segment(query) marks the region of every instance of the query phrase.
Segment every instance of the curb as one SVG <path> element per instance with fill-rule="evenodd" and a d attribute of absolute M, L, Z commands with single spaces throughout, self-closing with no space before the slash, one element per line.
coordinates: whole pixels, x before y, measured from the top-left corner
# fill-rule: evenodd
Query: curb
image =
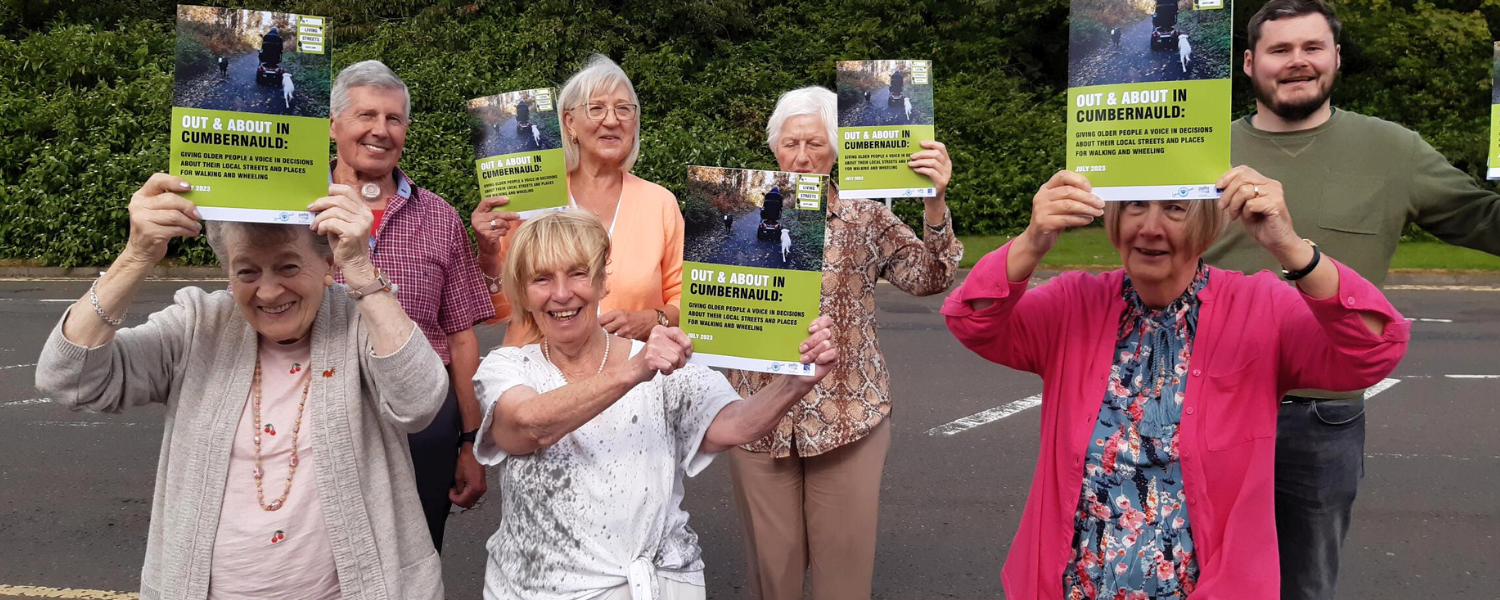
<path fill-rule="evenodd" d="M 91 280 L 96 278 L 104 271 L 106 267 L 75 267 L 71 268 L 55 267 L 8 266 L 0 268 L 0 279 L 41 280 Z M 147 280 L 182 280 L 186 281 L 227 280 L 225 272 L 219 267 L 199 267 L 163 266 L 157 265 Z"/>
<path fill-rule="evenodd" d="M 1432 286 L 1500 286 L 1500 272 L 1468 271 L 1431 271 L 1397 270 L 1390 273 L 1385 282 L 1384 286 L 1409 285 Z M 8 266 L 0 268 L 0 279 L 25 280 L 92 280 L 99 275 L 104 267 L 77 267 L 71 268 L 51 267 Z M 202 281 L 227 280 L 225 272 L 218 267 L 157 266 L 148 280 Z M 1034 276 L 1039 279 L 1049 279 L 1067 270 L 1098 272 L 1112 270 L 1118 267 L 1088 266 L 1070 266 L 1062 268 L 1039 269 Z M 966 278 L 971 269 L 960 269 L 956 278 L 961 281 Z"/>

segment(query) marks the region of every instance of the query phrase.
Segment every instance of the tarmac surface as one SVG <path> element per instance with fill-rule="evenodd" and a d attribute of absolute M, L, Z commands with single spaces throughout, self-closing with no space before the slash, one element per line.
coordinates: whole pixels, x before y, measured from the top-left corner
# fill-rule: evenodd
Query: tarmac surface
<path fill-rule="evenodd" d="M 1345 552 L 1339 599 L 1493 598 L 1500 587 L 1500 556 L 1495 537 L 1500 530 L 1500 437 L 1494 434 L 1500 410 L 1500 284 L 1464 286 L 1395 285 L 1387 291 L 1399 310 L 1415 321 L 1409 355 L 1368 403 L 1367 471 Z M 1029 397 L 1040 392 L 1040 379 L 979 360 L 952 340 L 936 311 L 943 297 L 913 298 L 883 284 L 877 293 L 882 345 L 892 367 L 894 439 L 883 479 L 875 599 L 1002 598 L 997 575 L 1020 515 L 1036 457 L 1038 413 Z M 138 588 L 164 413 L 157 407 L 108 415 L 69 412 L 41 398 L 33 386 L 33 366 L 43 341 L 65 308 L 87 289 L 87 281 L 0 281 L 0 598 L 127 598 Z M 720 460 L 688 484 L 685 506 L 704 549 L 709 599 L 745 599 L 743 549 L 726 463 Z M 479 598 L 486 559 L 484 544 L 499 524 L 499 489 L 493 470 L 488 494 L 478 508 L 450 517 L 443 556 L 448 598 Z M 127 325 L 169 304 L 172 291 L 187 284 L 222 290 L 220 284 L 153 281 L 143 287 Z M 499 327 L 479 330 L 485 348 L 499 342 Z"/>

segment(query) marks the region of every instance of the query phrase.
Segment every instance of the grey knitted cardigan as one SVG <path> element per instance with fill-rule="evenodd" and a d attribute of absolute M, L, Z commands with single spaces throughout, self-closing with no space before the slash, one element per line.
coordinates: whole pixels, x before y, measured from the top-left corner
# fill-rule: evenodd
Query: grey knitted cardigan
<path fill-rule="evenodd" d="M 65 340 L 60 321 L 43 349 L 36 368 L 36 387 L 69 408 L 111 413 L 151 403 L 166 403 L 166 414 L 141 583 L 141 600 L 201 600 L 207 598 L 212 554 L 235 431 L 249 394 L 258 338 L 229 294 L 190 287 L 177 291 L 174 305 L 151 315 L 147 323 L 118 331 L 113 341 L 91 350 Z M 399 351 L 384 357 L 374 356 L 355 304 L 342 285 L 327 288 L 313 327 L 311 366 L 314 374 L 309 400 L 318 492 L 330 538 L 343 599 L 443 599 L 442 572 L 417 496 L 406 433 L 422 430 L 439 410 L 447 390 L 447 377 L 440 359 L 417 328 Z"/>

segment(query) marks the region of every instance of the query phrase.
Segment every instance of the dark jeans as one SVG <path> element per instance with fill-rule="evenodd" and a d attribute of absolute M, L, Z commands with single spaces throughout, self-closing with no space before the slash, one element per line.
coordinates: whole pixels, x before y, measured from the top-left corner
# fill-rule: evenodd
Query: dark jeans
<path fill-rule="evenodd" d="M 1318 400 L 1288 395 L 1279 410 L 1275 470 L 1275 509 L 1280 558 L 1281 600 L 1333 600 L 1341 546 L 1350 528 L 1352 506 L 1364 471 L 1363 463 L 1365 435 L 1364 403 L 1362 399 L 1340 400 Z"/>
<path fill-rule="evenodd" d="M 447 518 L 451 505 L 448 494 L 454 483 L 458 454 L 458 440 L 461 433 L 461 417 L 455 390 L 450 386 L 447 396 L 441 409 L 431 424 L 423 430 L 408 437 L 418 494 L 435 548 L 440 552 Z"/>

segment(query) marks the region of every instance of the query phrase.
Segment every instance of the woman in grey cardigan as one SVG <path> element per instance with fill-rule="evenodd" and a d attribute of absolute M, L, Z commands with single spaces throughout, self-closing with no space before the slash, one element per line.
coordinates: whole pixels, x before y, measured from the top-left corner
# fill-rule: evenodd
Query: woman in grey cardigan
<path fill-rule="evenodd" d="M 232 290 L 209 293 L 193 286 L 178 291 L 173 305 L 150 316 L 143 325 L 117 330 L 139 285 L 165 253 L 171 238 L 196 236 L 201 230 L 195 206 L 177 193 L 191 189 L 184 180 L 157 173 L 131 198 L 129 242 L 108 271 L 70 308 L 45 345 L 37 366 L 37 387 L 65 406 L 108 413 L 156 402 L 166 404 L 166 420 L 141 585 L 141 599 L 278 598 L 442 599 L 441 565 L 422 518 L 406 444 L 407 433 L 421 430 L 439 410 L 448 384 L 440 359 L 399 305 L 385 277 L 371 265 L 367 245 L 373 214 L 346 186 L 330 186 L 330 195 L 311 204 L 312 226 L 210 223 L 208 240 L 230 276 Z M 343 272 L 349 287 L 332 285 L 334 268 Z"/>

